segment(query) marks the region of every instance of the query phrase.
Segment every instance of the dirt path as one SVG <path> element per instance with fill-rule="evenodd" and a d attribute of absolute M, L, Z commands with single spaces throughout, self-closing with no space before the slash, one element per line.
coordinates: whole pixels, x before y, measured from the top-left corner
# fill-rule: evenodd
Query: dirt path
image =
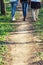
<path fill-rule="evenodd" d="M 9 34 L 11 35 L 7 36 L 6 41 L 11 44 L 9 45 L 11 49 L 10 48 L 10 52 L 12 60 L 10 61 L 11 65 L 40 65 L 39 60 L 40 62 L 40 58 L 36 56 L 35 52 L 36 54 L 37 51 L 41 51 L 38 49 L 41 47 L 39 47 L 41 40 L 37 38 L 37 33 L 36 35 L 35 30 L 30 19 L 31 17 L 31 15 L 29 13 L 30 16 L 28 17 L 26 21 L 23 21 L 19 22 L 21 21 L 13 23 L 18 27 L 16 27 L 16 31 Z M 29 19 L 28 20 L 28 18 L 29 18 Z"/>

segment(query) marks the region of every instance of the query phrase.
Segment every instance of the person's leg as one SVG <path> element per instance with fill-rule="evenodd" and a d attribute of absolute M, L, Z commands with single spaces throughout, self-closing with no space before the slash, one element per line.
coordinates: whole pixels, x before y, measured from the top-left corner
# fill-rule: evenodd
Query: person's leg
<path fill-rule="evenodd" d="M 27 11 L 27 7 L 28 3 L 27 2 L 23 2 L 22 5 L 23 12 L 24 22 L 26 17 Z"/>
<path fill-rule="evenodd" d="M 12 10 L 12 20 L 15 20 L 15 17 L 14 17 L 16 10 L 17 2 L 13 2 L 12 4 L 11 2 Z"/>
<path fill-rule="evenodd" d="M 15 15 L 16 9 L 18 2 L 17 1 L 15 2 L 13 8 L 14 6 L 14 17 Z"/>
<path fill-rule="evenodd" d="M 36 9 L 36 19 L 38 19 L 39 11 L 39 9 Z"/>
<path fill-rule="evenodd" d="M 34 21 L 36 21 L 36 18 L 35 9 L 32 9 L 32 16 Z"/>
<path fill-rule="evenodd" d="M 11 1 L 11 15 L 13 19 L 14 14 L 13 13 L 14 9 L 13 11 L 13 3 Z"/>

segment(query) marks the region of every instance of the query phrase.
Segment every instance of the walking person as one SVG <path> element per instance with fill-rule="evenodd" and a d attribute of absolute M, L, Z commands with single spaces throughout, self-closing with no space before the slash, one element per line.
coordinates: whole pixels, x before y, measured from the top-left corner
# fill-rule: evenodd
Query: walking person
<path fill-rule="evenodd" d="M 31 0 L 31 4 L 32 14 L 34 22 L 38 20 L 39 10 L 41 7 L 41 0 Z"/>
<path fill-rule="evenodd" d="M 10 0 L 11 8 L 12 8 L 11 13 L 12 17 L 12 21 L 16 21 L 15 16 L 16 9 L 18 2 L 18 0 Z"/>
<path fill-rule="evenodd" d="M 20 0 L 21 4 L 22 4 L 23 16 L 23 21 L 25 21 L 28 9 L 28 4 L 27 0 Z"/>

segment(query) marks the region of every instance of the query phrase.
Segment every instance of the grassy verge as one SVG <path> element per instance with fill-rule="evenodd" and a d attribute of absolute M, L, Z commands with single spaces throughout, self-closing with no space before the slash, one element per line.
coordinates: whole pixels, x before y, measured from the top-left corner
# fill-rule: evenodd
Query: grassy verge
<path fill-rule="evenodd" d="M 10 32 L 14 32 L 16 28 L 17 27 L 13 24 L 15 23 L 11 23 L 11 7 L 8 3 L 8 7 L 6 4 L 6 14 L 7 12 L 6 16 L 2 15 L 2 17 L 0 14 L 0 41 L 4 41 L 5 40 L 5 36 L 8 35 L 9 35 Z M 15 18 L 18 19 L 19 19 L 20 15 L 18 11 L 16 11 Z"/>
<path fill-rule="evenodd" d="M 0 41 L 4 41 L 5 40 L 5 36 L 8 35 L 9 35 L 10 32 L 14 32 L 15 30 L 15 26 L 16 25 L 12 24 L 6 23 L 8 24 L 0 24 Z"/>
<path fill-rule="evenodd" d="M 10 11 L 9 13 L 8 11 L 6 16 L 0 16 L 0 41 L 4 41 L 5 40 L 5 36 L 8 35 L 9 35 L 10 32 L 14 32 L 17 26 L 16 27 L 14 23 L 15 22 L 11 23 L 11 16 Z M 20 16 L 19 12 L 16 12 L 15 18 L 18 19 L 19 19 Z"/>
<path fill-rule="evenodd" d="M 1 44 L 0 47 L 0 65 L 4 65 L 7 64 L 7 63 L 5 59 L 5 57 L 8 51 L 7 45 L 5 45 Z"/>

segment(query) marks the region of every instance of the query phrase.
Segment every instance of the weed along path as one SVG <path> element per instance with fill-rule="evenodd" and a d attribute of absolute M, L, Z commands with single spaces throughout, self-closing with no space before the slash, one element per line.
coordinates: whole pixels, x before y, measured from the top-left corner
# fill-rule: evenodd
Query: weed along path
<path fill-rule="evenodd" d="M 41 58 L 40 60 L 39 56 L 37 56 L 37 52 L 42 51 L 42 45 L 40 44 L 42 44 L 40 39 L 38 38 L 33 25 L 30 18 L 31 16 L 32 15 L 28 16 L 29 17 L 25 20 L 27 21 L 23 21 L 15 22 L 13 23 L 17 26 L 15 32 L 11 32 L 9 36 L 6 37 L 6 41 L 8 42 L 11 49 L 10 48 L 10 53 L 12 60 L 10 61 L 11 65 L 40 65 L 41 60 L 40 62 Z M 41 64 L 42 64 L 42 63 L 41 62 Z"/>

